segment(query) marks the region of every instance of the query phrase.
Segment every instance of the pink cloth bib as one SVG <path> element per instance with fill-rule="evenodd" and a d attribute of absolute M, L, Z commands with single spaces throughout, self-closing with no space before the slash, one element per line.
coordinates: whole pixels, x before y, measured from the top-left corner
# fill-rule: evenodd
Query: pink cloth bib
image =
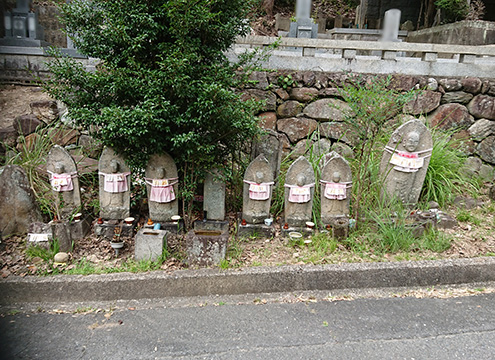
<path fill-rule="evenodd" d="M 131 175 L 128 171 L 127 173 L 110 174 L 102 173 L 99 174 L 104 176 L 104 191 L 111 193 L 120 193 L 128 191 L 127 175 Z"/>
<path fill-rule="evenodd" d="M 347 188 L 346 184 L 340 183 L 326 183 L 325 186 L 325 190 L 324 195 L 327 199 L 334 200 L 342 200 L 346 199 L 346 188 Z"/>
<path fill-rule="evenodd" d="M 311 197 L 311 190 L 310 188 L 314 186 L 314 184 L 310 184 L 302 186 L 293 185 L 289 185 L 285 184 L 286 185 L 284 186 L 289 188 L 289 193 L 288 200 L 293 203 L 305 203 L 310 201 Z"/>
<path fill-rule="evenodd" d="M 67 173 L 61 174 L 50 173 L 50 182 L 53 190 L 59 192 L 73 191 L 73 187 L 72 174 Z"/>
<path fill-rule="evenodd" d="M 244 180 L 245 183 L 249 184 L 249 198 L 253 200 L 268 200 L 270 197 L 270 187 L 273 183 L 274 182 L 256 184 L 258 183 L 251 182 Z"/>
<path fill-rule="evenodd" d="M 176 180 L 174 179 L 146 179 L 147 184 L 151 186 L 149 197 L 150 201 L 161 203 L 168 203 L 174 201 L 176 198 L 173 186 L 178 182 L 170 182 L 170 180 Z"/>

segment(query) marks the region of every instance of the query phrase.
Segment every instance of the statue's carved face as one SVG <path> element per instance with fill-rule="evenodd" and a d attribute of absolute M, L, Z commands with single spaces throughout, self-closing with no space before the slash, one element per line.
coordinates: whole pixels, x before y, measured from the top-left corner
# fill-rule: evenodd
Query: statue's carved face
<path fill-rule="evenodd" d="M 298 186 L 302 186 L 306 184 L 306 176 L 304 174 L 300 174 L 297 176 L 297 180 L 296 183 Z"/>
<path fill-rule="evenodd" d="M 334 172 L 332 176 L 332 181 L 335 183 L 339 183 L 341 180 L 341 176 L 339 172 Z"/>
<path fill-rule="evenodd" d="M 158 167 L 156 170 L 156 175 L 158 179 L 162 179 L 165 178 L 165 169 L 162 167 Z"/>
<path fill-rule="evenodd" d="M 415 151 L 419 144 L 420 136 L 418 132 L 414 131 L 408 133 L 403 142 L 403 145 L 405 149 L 409 152 L 411 152 Z"/>
<path fill-rule="evenodd" d="M 64 164 L 60 162 L 56 162 L 54 166 L 54 169 L 55 173 L 59 174 L 63 174 L 65 172 L 65 168 Z"/>
<path fill-rule="evenodd" d="M 110 164 L 110 168 L 112 173 L 117 173 L 119 170 L 120 165 L 119 165 L 118 161 L 114 160 L 111 160 Z"/>
<path fill-rule="evenodd" d="M 263 172 L 259 171 L 257 172 L 256 173 L 256 181 L 259 183 L 261 183 L 264 177 L 264 176 Z"/>

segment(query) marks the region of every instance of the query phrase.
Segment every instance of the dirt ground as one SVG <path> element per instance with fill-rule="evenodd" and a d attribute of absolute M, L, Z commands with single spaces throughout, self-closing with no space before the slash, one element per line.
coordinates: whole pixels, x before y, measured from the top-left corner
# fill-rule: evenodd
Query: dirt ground
<path fill-rule="evenodd" d="M 15 118 L 18 116 L 31 113 L 31 110 L 29 104 L 32 102 L 52 99 L 47 94 L 43 92 L 41 88 L 34 86 L 26 86 L 6 84 L 0 84 L 0 129 L 5 128 L 12 125 Z"/>

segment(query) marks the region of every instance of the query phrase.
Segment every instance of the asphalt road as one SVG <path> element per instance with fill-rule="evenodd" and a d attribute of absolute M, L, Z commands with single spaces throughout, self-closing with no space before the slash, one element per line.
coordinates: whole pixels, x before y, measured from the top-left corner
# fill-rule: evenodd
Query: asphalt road
<path fill-rule="evenodd" d="M 271 359 L 495 359 L 495 294 L 483 294 L 476 296 L 442 299 L 390 298 L 330 302 L 326 301 L 310 302 L 231 305 L 219 302 L 205 306 L 171 307 L 158 305 L 147 308 L 118 308 L 114 312 L 82 314 L 26 313 L 10 314 L 0 318 L 0 349 L 3 359 Z"/>

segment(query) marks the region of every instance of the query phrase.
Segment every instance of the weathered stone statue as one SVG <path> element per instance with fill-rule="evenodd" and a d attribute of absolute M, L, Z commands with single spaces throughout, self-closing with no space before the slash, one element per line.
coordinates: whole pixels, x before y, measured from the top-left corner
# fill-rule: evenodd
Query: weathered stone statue
<path fill-rule="evenodd" d="M 99 161 L 99 178 L 100 216 L 104 219 L 120 220 L 130 216 L 130 170 L 123 157 L 115 153 L 112 149 L 107 147 L 103 151 Z"/>
<path fill-rule="evenodd" d="M 178 174 L 176 164 L 169 154 L 165 153 L 160 155 L 156 154 L 150 157 L 145 173 L 145 178 L 147 186 L 148 196 L 148 202 L 150 217 L 154 222 L 172 222 L 171 217 L 178 214 L 178 201 L 176 197 L 178 190 Z"/>
<path fill-rule="evenodd" d="M 290 167 L 286 175 L 285 188 L 285 222 L 291 227 L 303 227 L 307 222 L 311 221 L 312 215 L 312 209 L 315 180 L 314 170 L 309 162 L 304 156 L 300 156 Z"/>
<path fill-rule="evenodd" d="M 414 206 L 418 201 L 428 167 L 432 150 L 433 143 L 430 131 L 426 127 L 420 120 L 414 119 L 400 126 L 392 135 L 384 151 L 380 166 L 380 172 L 383 179 L 383 189 L 382 196 L 389 200 L 396 198 L 403 202 L 405 205 Z"/>
<path fill-rule="evenodd" d="M 321 221 L 323 225 L 333 224 L 335 218 L 346 217 L 350 214 L 350 201 L 352 181 L 352 175 L 350 167 L 347 161 L 337 153 L 333 151 L 327 157 L 321 173 Z"/>
<path fill-rule="evenodd" d="M 243 206 L 242 219 L 244 219 L 251 224 L 261 224 L 265 219 L 270 217 L 270 209 L 272 193 L 273 177 L 273 170 L 270 164 L 263 154 L 261 154 L 249 165 L 245 173 L 244 179 Z"/>
<path fill-rule="evenodd" d="M 76 164 L 70 154 L 62 147 L 56 144 L 50 151 L 47 158 L 47 171 L 49 175 L 50 181 L 55 198 L 56 206 L 59 210 L 60 216 L 64 219 L 68 219 L 71 215 L 76 213 L 81 210 L 81 202 L 79 181 Z"/>

